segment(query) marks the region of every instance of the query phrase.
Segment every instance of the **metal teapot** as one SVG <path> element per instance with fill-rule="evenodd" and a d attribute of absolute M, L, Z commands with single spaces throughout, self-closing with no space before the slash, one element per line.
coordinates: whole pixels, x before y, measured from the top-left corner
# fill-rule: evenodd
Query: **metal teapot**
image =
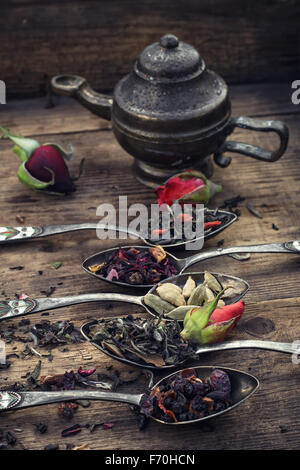
<path fill-rule="evenodd" d="M 228 88 L 223 79 L 214 72 L 207 69 L 205 63 L 193 46 L 178 40 L 176 36 L 167 34 L 157 42 L 146 47 L 141 53 L 134 65 L 133 71 L 121 79 L 115 87 L 113 96 L 108 96 L 95 92 L 83 77 L 68 75 L 60 75 L 53 78 L 51 82 L 52 89 L 56 93 L 74 97 L 94 113 L 105 119 L 112 121 L 113 132 L 122 147 L 135 158 L 135 168 L 138 179 L 149 186 L 155 186 L 183 169 L 200 169 L 210 178 L 214 169 L 209 155 L 214 155 L 214 162 L 223 168 L 229 165 L 231 158 L 225 157 L 224 153 L 228 151 L 243 154 L 262 161 L 271 162 L 278 160 L 287 148 L 289 134 L 287 126 L 282 121 L 253 119 L 243 116 L 232 118 Z M 231 134 L 235 127 L 278 134 L 280 141 L 279 147 L 273 152 L 241 142 L 226 141 L 227 136 Z"/>

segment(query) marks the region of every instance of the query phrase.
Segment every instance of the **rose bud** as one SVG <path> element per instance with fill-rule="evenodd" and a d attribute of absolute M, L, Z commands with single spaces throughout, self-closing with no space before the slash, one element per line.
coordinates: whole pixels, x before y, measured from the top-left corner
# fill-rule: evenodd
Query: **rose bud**
<path fill-rule="evenodd" d="M 189 203 L 206 203 L 218 192 L 222 191 L 222 186 L 216 184 L 209 180 L 205 175 L 198 171 L 187 170 L 172 177 L 164 184 L 158 187 L 154 190 L 157 195 L 159 205 L 166 204 L 170 206 L 172 205 L 174 201 Z"/>
<path fill-rule="evenodd" d="M 236 325 L 243 313 L 245 304 L 242 300 L 233 304 L 228 305 L 215 309 L 210 317 L 207 327 L 203 331 L 203 337 L 205 341 L 205 344 L 220 342 L 224 340 L 224 339 Z"/>
<path fill-rule="evenodd" d="M 71 146 L 70 152 L 66 152 L 60 145 L 52 143 L 42 145 L 37 141 L 33 139 L 14 135 L 0 126 L 3 136 L 8 138 L 14 142 L 13 152 L 16 153 L 22 162 L 17 173 L 19 180 L 23 183 L 34 189 L 56 194 L 66 194 L 75 191 L 75 187 L 70 177 L 68 169 L 64 160 L 71 160 L 73 153 L 73 147 Z"/>
<path fill-rule="evenodd" d="M 244 311 L 244 302 L 239 302 L 216 309 L 218 301 L 224 291 L 223 289 L 215 298 L 213 301 L 199 308 L 193 308 L 187 312 L 184 321 L 184 328 L 181 333 L 181 336 L 186 340 L 193 341 L 199 344 L 209 344 L 223 341 L 226 336 L 234 327 Z"/>

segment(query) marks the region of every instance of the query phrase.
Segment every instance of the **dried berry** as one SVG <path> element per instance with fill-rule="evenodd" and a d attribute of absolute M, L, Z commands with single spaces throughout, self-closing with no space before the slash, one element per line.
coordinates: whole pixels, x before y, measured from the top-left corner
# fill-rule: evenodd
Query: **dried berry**
<path fill-rule="evenodd" d="M 74 411 L 78 408 L 78 404 L 70 402 L 66 402 L 68 403 L 63 403 L 59 405 L 58 410 L 58 414 L 62 417 L 66 419 L 72 419 L 74 415 Z"/>
<path fill-rule="evenodd" d="M 59 445 L 57 444 L 49 444 L 45 446 L 44 449 L 44 450 L 48 451 L 57 450 L 59 449 Z"/>
<path fill-rule="evenodd" d="M 215 369 L 212 373 L 210 377 L 210 381 L 211 385 L 214 390 L 220 391 L 228 395 L 229 396 L 231 392 L 231 387 L 230 380 L 228 374 L 221 370 L 217 369 Z"/>
<path fill-rule="evenodd" d="M 187 369 L 178 373 L 163 381 L 157 386 L 152 389 L 148 395 L 144 395 L 141 401 L 141 411 L 147 416 L 152 416 L 166 422 L 177 422 L 188 421 L 198 419 L 208 415 L 222 411 L 228 407 L 230 395 L 230 382 L 229 377 L 224 371 L 218 370 L 214 370 L 209 379 L 201 379 L 197 377 L 195 369 Z"/>

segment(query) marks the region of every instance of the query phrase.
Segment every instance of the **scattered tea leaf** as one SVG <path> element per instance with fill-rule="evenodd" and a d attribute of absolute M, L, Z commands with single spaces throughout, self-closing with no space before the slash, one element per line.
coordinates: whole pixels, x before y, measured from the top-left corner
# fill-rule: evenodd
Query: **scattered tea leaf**
<path fill-rule="evenodd" d="M 249 212 L 255 216 L 261 219 L 263 218 L 263 215 L 254 207 L 252 203 L 248 202 L 246 206 Z"/>
<path fill-rule="evenodd" d="M 17 215 L 16 217 L 16 221 L 20 223 L 20 224 L 24 224 L 25 222 L 26 217 L 21 215 Z"/>

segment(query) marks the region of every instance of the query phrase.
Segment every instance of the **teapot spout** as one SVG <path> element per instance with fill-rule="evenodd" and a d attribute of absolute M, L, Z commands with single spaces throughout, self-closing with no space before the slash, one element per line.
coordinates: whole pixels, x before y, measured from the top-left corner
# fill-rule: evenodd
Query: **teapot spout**
<path fill-rule="evenodd" d="M 87 82 L 85 78 L 74 75 L 60 75 L 52 78 L 51 81 L 51 87 L 54 93 L 75 98 L 84 106 L 90 110 L 90 111 L 104 119 L 109 120 L 111 119 L 111 110 L 113 102 L 112 96 L 100 94 L 94 91 Z"/>

